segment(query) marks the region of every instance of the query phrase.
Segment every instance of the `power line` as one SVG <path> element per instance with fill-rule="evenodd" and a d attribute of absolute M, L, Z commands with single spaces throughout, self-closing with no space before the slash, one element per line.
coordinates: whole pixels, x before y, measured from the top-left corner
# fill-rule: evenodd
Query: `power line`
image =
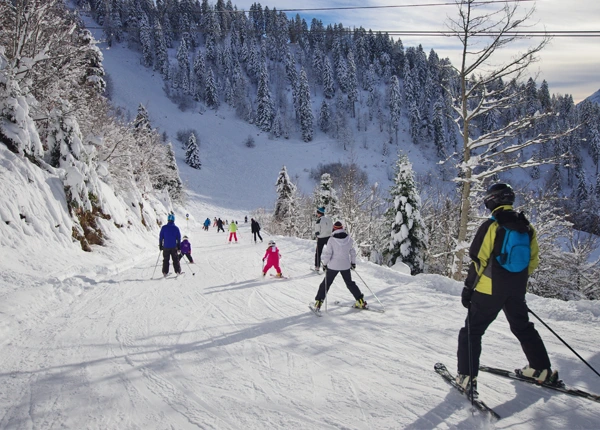
<path fill-rule="evenodd" d="M 345 10 L 379 9 L 424 7 L 445 6 L 456 6 L 456 2 L 443 2 L 441 3 L 425 3 L 417 4 L 395 5 L 365 6 L 350 6 L 314 8 L 304 8 L 282 9 L 277 10 L 280 12 L 295 12 L 318 11 Z M 485 5 L 499 3 L 516 3 L 533 2 L 537 0 L 490 0 L 488 1 L 475 1 L 470 4 L 475 5 Z M 233 12 L 231 11 L 214 11 L 218 13 L 225 12 Z M 235 12 L 246 12 L 244 11 L 232 11 Z"/>
<path fill-rule="evenodd" d="M 470 37 L 495 37 L 501 35 L 508 37 L 513 37 L 517 36 L 526 37 L 554 37 L 591 38 L 600 37 L 600 31 L 588 30 L 576 30 L 574 31 L 562 30 L 560 31 L 543 31 L 501 32 L 488 31 L 470 34 Z M 454 37 L 460 32 L 455 32 L 440 30 L 372 30 L 374 34 L 380 33 L 392 36 L 413 36 L 436 37 Z M 122 31 L 141 29 L 141 27 L 127 26 L 126 28 L 116 27 L 86 26 L 87 29 L 104 30 L 124 30 Z M 356 28 L 345 28 L 334 32 L 353 33 Z M 329 30 L 310 30 L 310 33 L 327 33 Z M 178 34 L 189 31 L 176 30 L 171 30 L 172 33 Z"/>

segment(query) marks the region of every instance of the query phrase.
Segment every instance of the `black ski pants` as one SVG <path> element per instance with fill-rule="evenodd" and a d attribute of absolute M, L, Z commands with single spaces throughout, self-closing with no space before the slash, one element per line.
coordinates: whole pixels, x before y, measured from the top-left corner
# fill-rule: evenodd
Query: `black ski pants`
<path fill-rule="evenodd" d="M 324 247 L 327 243 L 329 239 L 329 235 L 328 237 L 320 238 L 317 239 L 317 242 L 315 254 L 315 267 L 320 267 L 321 265 L 321 257 L 322 251 Z"/>
<path fill-rule="evenodd" d="M 351 273 L 350 269 L 338 271 L 329 268 L 326 272 L 325 277 L 321 284 L 320 284 L 318 292 L 314 300 L 319 300 L 324 301 L 326 294 L 338 273 L 341 273 L 343 279 L 348 289 L 352 294 L 356 300 L 363 298 L 363 295 L 360 290 L 356 283 L 352 280 Z"/>
<path fill-rule="evenodd" d="M 261 242 L 263 241 L 263 240 L 261 236 L 259 231 L 255 231 L 254 233 L 253 231 L 254 242 L 256 242 L 257 237 L 257 235 Z"/>
<path fill-rule="evenodd" d="M 501 310 L 503 310 L 510 326 L 511 332 L 517 337 L 530 366 L 536 369 L 546 369 L 552 367 L 544 344 L 533 323 L 529 322 L 528 311 L 524 293 L 512 295 L 488 295 L 474 291 L 471 301 L 470 315 L 465 322 L 465 327 L 461 328 L 458 339 L 458 373 L 470 375 L 469 362 L 468 324 L 470 323 L 473 376 L 477 376 L 481 351 L 481 339 L 487 328 L 495 319 Z"/>
<path fill-rule="evenodd" d="M 175 273 L 180 273 L 181 271 L 180 263 L 178 255 L 178 251 L 177 248 L 163 248 L 163 260 L 162 273 L 165 274 L 169 273 L 169 267 L 170 259 L 174 260 L 173 261 L 173 265 Z"/>

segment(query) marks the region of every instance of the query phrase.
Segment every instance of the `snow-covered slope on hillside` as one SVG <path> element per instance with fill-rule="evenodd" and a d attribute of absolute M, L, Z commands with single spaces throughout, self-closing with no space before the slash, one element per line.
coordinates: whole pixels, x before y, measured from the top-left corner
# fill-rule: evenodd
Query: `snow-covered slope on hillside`
<path fill-rule="evenodd" d="M 372 123 L 364 141 L 361 133 L 350 150 L 344 150 L 341 144 L 317 131 L 312 142 L 303 142 L 298 131 L 288 140 L 282 138 L 272 140 L 255 126 L 236 118 L 235 113 L 225 103 L 216 111 L 210 109 L 201 114 L 194 110 L 182 112 L 168 99 L 163 90 L 164 83 L 159 73 L 139 65 L 139 54 L 119 45 L 108 48 L 101 43 L 105 67 L 113 83 L 112 100 L 114 104 L 123 108 L 134 117 L 140 102 L 146 107 L 153 127 L 167 133 L 174 146 L 182 178 L 198 197 L 224 208 L 242 207 L 247 210 L 263 207 L 272 208 L 275 198 L 275 183 L 282 166 L 286 165 L 291 179 L 297 183 L 304 194 L 311 194 L 316 183 L 309 178 L 309 172 L 321 163 L 341 162 L 346 163 L 353 161 L 368 173 L 370 182 L 379 184 L 386 190 L 391 184 L 390 177 L 399 149 L 407 153 L 417 173 L 429 173 L 436 160 L 429 156 L 430 151 L 412 144 L 406 128 L 400 131 L 399 146 L 390 146 L 388 155 L 382 155 L 383 142 L 387 139 L 387 133 L 380 132 L 378 126 Z M 202 168 L 198 171 L 184 164 L 185 151 L 176 139 L 177 131 L 193 129 L 198 133 Z M 256 146 L 250 149 L 244 144 L 249 136 L 254 138 Z M 313 111 L 317 110 L 320 101 L 313 100 Z M 96 31 L 97 37 L 101 37 L 101 32 Z"/>
<path fill-rule="evenodd" d="M 600 104 L 600 90 L 599 90 L 595 92 L 595 93 L 585 99 L 592 101 L 592 102 Z"/>

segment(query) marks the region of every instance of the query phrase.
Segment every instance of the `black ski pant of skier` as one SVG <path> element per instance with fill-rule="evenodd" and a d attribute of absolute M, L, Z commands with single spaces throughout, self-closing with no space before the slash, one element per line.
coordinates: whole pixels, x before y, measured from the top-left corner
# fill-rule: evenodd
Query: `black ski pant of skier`
<path fill-rule="evenodd" d="M 257 235 L 261 242 L 263 241 L 263 240 L 259 232 L 257 231 L 253 233 L 254 240 L 255 244 L 257 241 Z"/>
<path fill-rule="evenodd" d="M 364 297 L 356 283 L 352 280 L 351 273 L 350 269 L 340 271 L 331 269 L 327 269 L 324 279 L 320 285 L 315 300 L 324 301 L 327 292 L 331 286 L 338 273 L 341 273 L 343 279 L 348 289 L 357 301 L 358 300 Z"/>
<path fill-rule="evenodd" d="M 225 231 L 222 225 L 221 226 L 217 226 L 218 230 L 217 228 L 217 232 L 221 231 L 224 232 L 225 232 Z"/>
<path fill-rule="evenodd" d="M 180 260 L 183 259 L 184 256 L 187 258 L 190 263 L 193 263 L 193 259 L 190 252 L 186 254 L 180 254 L 179 257 Z"/>
<path fill-rule="evenodd" d="M 524 293 L 512 295 L 489 295 L 474 291 L 471 301 L 470 315 L 471 348 L 473 371 L 473 376 L 477 376 L 479 368 L 479 363 L 481 352 L 481 339 L 487 328 L 495 319 L 501 310 L 503 310 L 510 326 L 512 332 L 520 342 L 530 367 L 537 369 L 549 369 L 551 365 L 545 346 L 533 323 L 529 322 L 528 311 Z M 467 375 L 471 373 L 469 367 L 468 332 L 467 320 L 464 327 L 460 329 L 458 340 L 458 373 Z"/>
<path fill-rule="evenodd" d="M 162 271 L 163 275 L 169 273 L 169 267 L 170 259 L 174 260 L 173 261 L 173 267 L 176 274 L 181 272 L 180 262 L 178 256 L 178 252 L 177 248 L 163 248 L 163 262 Z"/>
<path fill-rule="evenodd" d="M 317 268 L 321 266 L 321 257 L 322 251 L 324 247 L 327 243 L 329 239 L 329 235 L 328 237 L 320 238 L 317 239 L 317 242 L 315 254 L 315 267 Z"/>

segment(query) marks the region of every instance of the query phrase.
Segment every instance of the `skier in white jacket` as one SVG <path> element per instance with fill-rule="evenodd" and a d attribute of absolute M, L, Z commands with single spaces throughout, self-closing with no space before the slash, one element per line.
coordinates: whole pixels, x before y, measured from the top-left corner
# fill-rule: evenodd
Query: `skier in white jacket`
<path fill-rule="evenodd" d="M 321 258 L 326 275 L 324 279 L 321 283 L 316 298 L 315 308 L 320 309 L 328 290 L 338 273 L 341 273 L 346 286 L 356 300 L 354 307 L 361 308 L 367 308 L 368 306 L 360 289 L 352 279 L 351 272 L 356 266 L 356 252 L 353 239 L 346 233 L 341 222 L 337 221 L 333 226 L 333 233 L 329 239 L 323 252 Z"/>
<path fill-rule="evenodd" d="M 315 230 L 313 233 L 316 240 L 317 238 L 317 248 L 315 251 L 315 272 L 318 272 L 321 267 L 321 253 L 323 252 L 323 248 L 327 243 L 331 234 L 331 230 L 333 226 L 331 222 L 331 218 L 325 215 L 325 208 L 317 208 L 317 222 L 315 226 Z"/>

